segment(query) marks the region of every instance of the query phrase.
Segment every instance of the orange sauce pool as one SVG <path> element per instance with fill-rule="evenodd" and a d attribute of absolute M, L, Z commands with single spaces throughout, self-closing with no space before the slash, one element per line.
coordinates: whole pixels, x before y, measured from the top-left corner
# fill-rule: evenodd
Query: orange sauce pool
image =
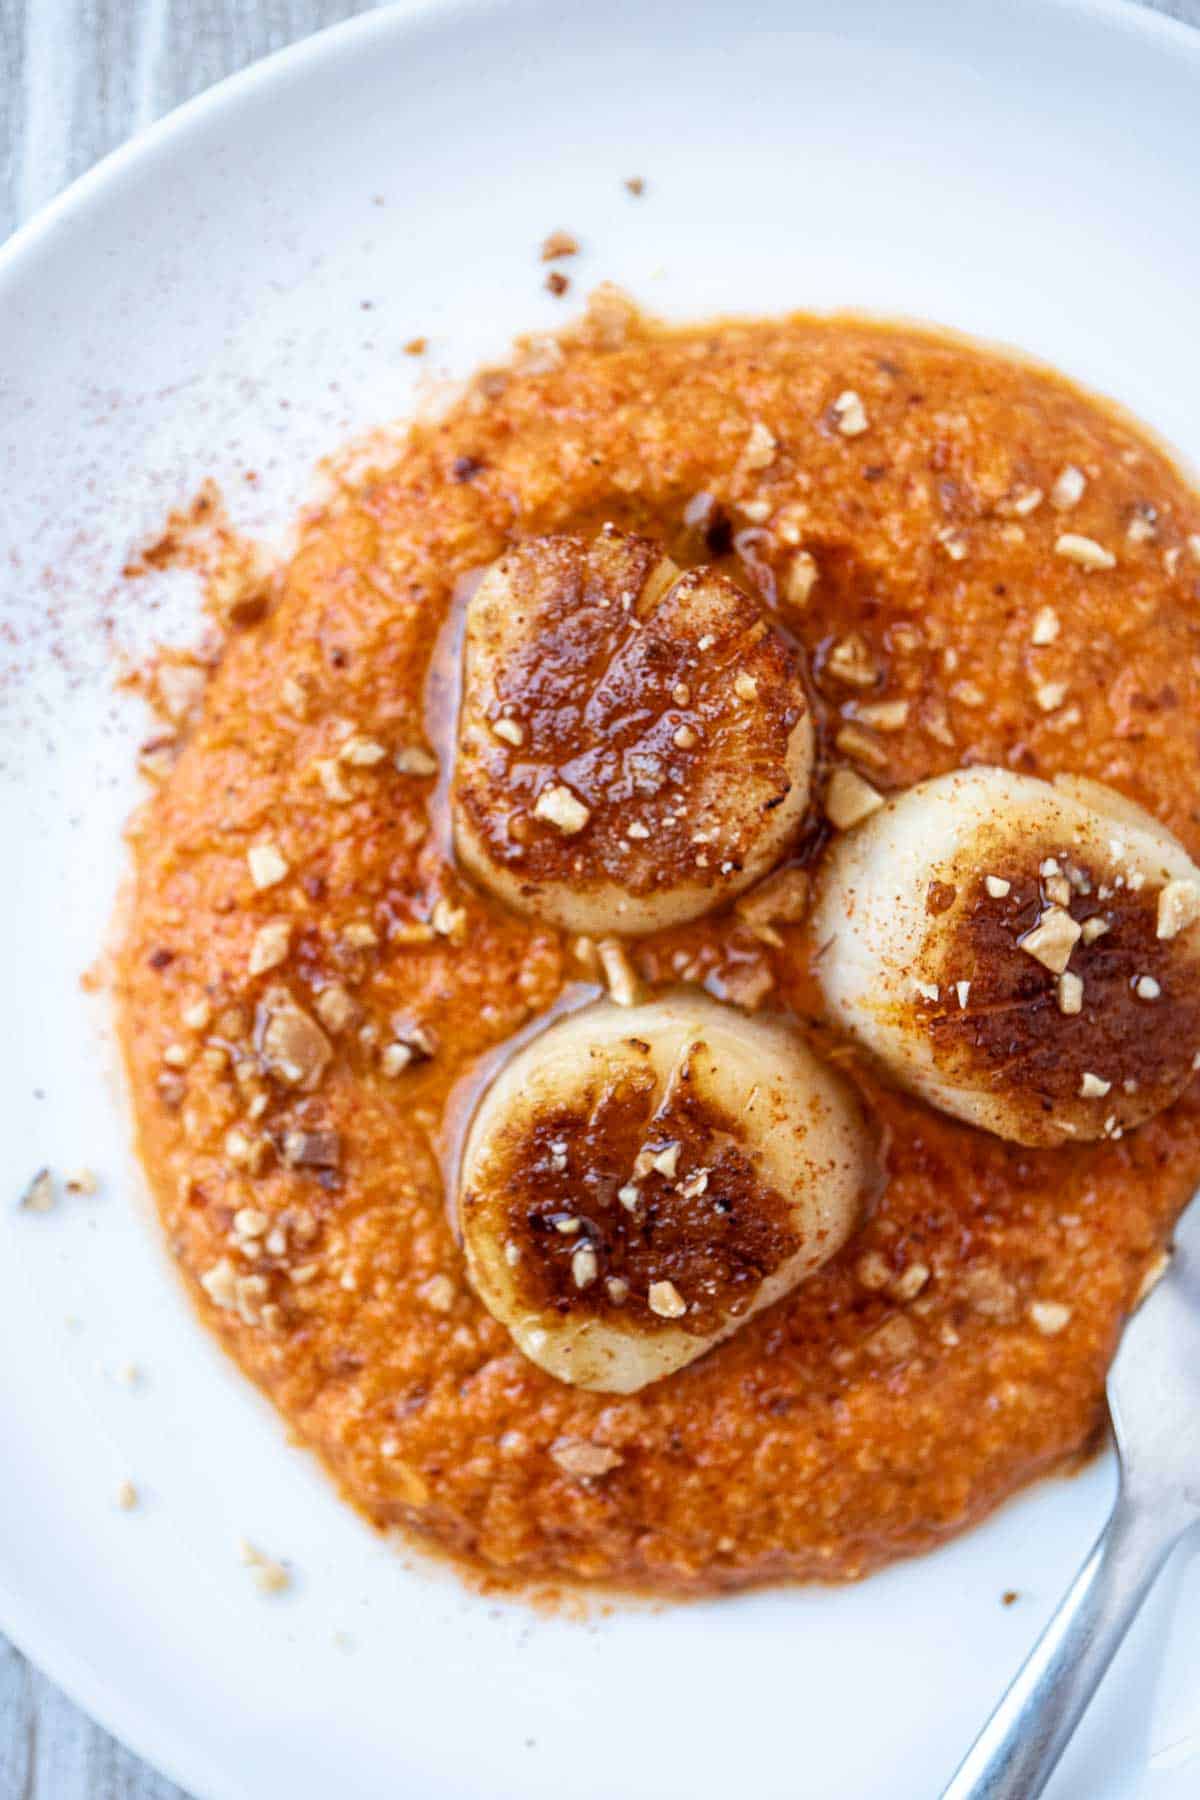
<path fill-rule="evenodd" d="M 678 1595 L 779 1580 L 848 1579 L 961 1530 L 1022 1483 L 1079 1455 L 1099 1429 L 1105 1369 L 1138 1286 L 1200 1175 L 1200 1090 L 1121 1142 L 1031 1151 L 954 1123 L 854 1070 L 890 1133 L 887 1190 L 864 1230 L 816 1276 L 689 1368 L 629 1398 L 568 1389 L 526 1362 L 469 1289 L 449 1216 L 454 1152 L 472 1096 L 515 1036 L 588 992 L 566 936 L 486 901 L 453 865 L 447 828 L 456 608 L 475 573 L 517 537 L 615 524 L 659 538 L 680 564 L 715 563 L 770 604 L 810 657 L 824 746 L 886 791 L 970 762 L 1093 775 L 1141 802 L 1200 855 L 1200 499 L 1137 426 L 1047 371 L 937 333 L 846 318 L 797 318 L 664 330 L 609 296 L 574 334 L 477 378 L 460 402 L 304 520 L 293 559 L 228 633 L 195 719 L 159 761 L 160 784 L 134 824 L 134 895 L 119 964 L 118 1001 L 142 1153 L 172 1250 L 206 1322 L 364 1514 L 514 1585 L 579 1579 Z M 630 947 L 644 982 L 695 982 L 734 1004 L 789 1012 L 828 1049 L 802 926 L 771 948 L 727 913 Z M 1116 567 L 1090 572 L 1053 553 L 1065 528 L 1111 548 Z M 842 434 L 833 402 L 848 389 L 860 396 L 868 428 Z M 1049 500 L 1065 465 L 1085 478 L 1069 512 Z M 380 1049 L 398 1038 L 415 1050 L 403 1072 L 386 1074 Z M 1033 644 L 1033 616 L 1050 605 L 1061 625 L 1052 643 Z M 846 640 L 866 678 L 844 681 Z M 801 859 L 820 851 L 819 830 L 797 842 Z"/>

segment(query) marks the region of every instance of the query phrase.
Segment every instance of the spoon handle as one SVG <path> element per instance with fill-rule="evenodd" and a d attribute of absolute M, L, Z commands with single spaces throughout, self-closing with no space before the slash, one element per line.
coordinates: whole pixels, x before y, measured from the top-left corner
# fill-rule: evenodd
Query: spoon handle
<path fill-rule="evenodd" d="M 1180 1534 L 1150 1508 L 1132 1504 L 1123 1487 L 1107 1524 L 1071 1588 L 943 1794 L 942 1800 L 1036 1800 L 1045 1786 L 1135 1616 Z"/>

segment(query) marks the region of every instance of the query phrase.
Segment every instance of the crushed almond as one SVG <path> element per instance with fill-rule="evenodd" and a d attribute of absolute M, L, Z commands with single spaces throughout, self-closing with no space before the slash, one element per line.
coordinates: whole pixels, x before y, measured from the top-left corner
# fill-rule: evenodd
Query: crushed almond
<path fill-rule="evenodd" d="M 339 752 L 339 759 L 355 767 L 371 768 L 386 759 L 387 751 L 385 746 L 365 736 L 354 735 L 345 742 Z"/>
<path fill-rule="evenodd" d="M 92 1169 L 85 1167 L 72 1172 L 65 1177 L 64 1186 L 67 1194 L 89 1197 L 95 1195 L 99 1186 L 99 1179 Z"/>
<path fill-rule="evenodd" d="M 619 1006 L 632 1006 L 637 1004 L 640 994 L 640 983 L 632 963 L 622 944 L 617 939 L 605 938 L 597 946 L 597 953 L 611 999 Z"/>
<path fill-rule="evenodd" d="M 336 982 L 325 986 L 314 998 L 314 1009 L 319 1020 L 326 1030 L 336 1034 L 347 1028 L 356 1016 L 357 1006 L 346 988 Z"/>
<path fill-rule="evenodd" d="M 291 1585 L 291 1576 L 285 1565 L 268 1557 L 245 1539 L 239 1541 L 239 1554 L 242 1564 L 249 1569 L 256 1588 L 262 1595 L 273 1595 L 286 1591 Z"/>
<path fill-rule="evenodd" d="M 770 465 L 775 459 L 778 447 L 776 438 L 767 426 L 760 421 L 755 421 L 752 425 L 742 452 L 742 466 L 749 470 L 761 470 Z"/>
<path fill-rule="evenodd" d="M 441 897 L 434 903 L 430 918 L 430 923 L 436 935 L 448 938 L 457 943 L 461 943 L 466 939 L 467 911 L 465 907 L 454 907 L 448 899 Z"/>
<path fill-rule="evenodd" d="M 1174 879 L 1168 882 L 1160 892 L 1157 905 L 1156 935 L 1161 940 L 1172 940 L 1200 918 L 1200 886 L 1189 880 Z"/>
<path fill-rule="evenodd" d="M 597 1279 L 599 1271 L 598 1259 L 595 1250 L 591 1244 L 585 1243 L 578 1246 L 574 1252 L 571 1260 L 572 1276 L 575 1286 L 582 1291 Z"/>
<path fill-rule="evenodd" d="M 1039 709 L 1046 713 L 1054 712 L 1062 706 L 1068 692 L 1068 684 L 1063 681 L 1034 684 L 1034 696 Z"/>
<path fill-rule="evenodd" d="M 844 437 L 853 437 L 865 433 L 870 426 L 862 400 L 854 389 L 846 389 L 832 401 L 831 409 L 837 429 Z"/>
<path fill-rule="evenodd" d="M 337 760 L 330 758 L 315 759 L 311 766 L 312 771 L 319 781 L 327 798 L 335 804 L 345 804 L 351 801 L 353 797 L 352 791 L 347 787 Z"/>
<path fill-rule="evenodd" d="M 21 1210 L 36 1213 L 47 1213 L 55 1206 L 57 1197 L 54 1179 L 48 1168 L 42 1168 L 32 1178 L 21 1195 L 18 1203 Z"/>
<path fill-rule="evenodd" d="M 1037 647 L 1042 647 L 1055 643 L 1060 633 L 1060 620 L 1055 610 L 1049 606 L 1042 606 L 1034 616 L 1031 633 L 1031 643 Z"/>
<path fill-rule="evenodd" d="M 783 939 L 775 928 L 779 924 L 794 924 L 800 922 L 808 910 L 811 886 L 808 874 L 800 868 L 784 868 L 774 872 L 735 902 L 735 913 L 759 940 L 775 948 L 782 947 Z"/>
<path fill-rule="evenodd" d="M 457 1295 L 457 1289 L 452 1279 L 442 1271 L 428 1278 L 417 1290 L 419 1297 L 433 1310 L 446 1314 L 453 1308 Z"/>
<path fill-rule="evenodd" d="M 502 717 L 492 721 L 491 728 L 494 735 L 514 747 L 518 747 L 523 744 L 525 735 L 523 726 L 515 719 L 508 717 Z"/>
<path fill-rule="evenodd" d="M 251 879 L 255 888 L 261 891 L 276 885 L 287 877 L 289 870 L 289 865 L 275 844 L 269 842 L 253 846 L 246 852 Z"/>
<path fill-rule="evenodd" d="M 837 768 L 830 775 L 825 794 L 825 813 L 836 829 L 848 830 L 870 816 L 884 804 L 883 796 L 851 768 Z"/>
<path fill-rule="evenodd" d="M 1066 911 L 1058 907 L 1049 907 L 1041 916 L 1037 925 L 1019 940 L 1020 948 L 1057 976 L 1065 971 L 1072 951 L 1081 934 L 1081 927 Z"/>
<path fill-rule="evenodd" d="M 734 690 L 736 695 L 740 700 L 747 701 L 756 699 L 758 691 L 757 683 L 753 677 L 744 671 L 739 671 L 734 680 Z"/>
<path fill-rule="evenodd" d="M 1106 1080 L 1091 1072 L 1086 1072 L 1082 1075 L 1079 1092 L 1081 1098 L 1103 1098 L 1110 1092 L 1113 1085 L 1111 1081 Z"/>
<path fill-rule="evenodd" d="M 1099 915 L 1094 915 L 1084 921 L 1081 928 L 1081 937 L 1084 945 L 1090 945 L 1104 935 L 1111 929 L 1110 922 Z"/>
<path fill-rule="evenodd" d="M 1064 533 L 1057 538 L 1054 548 L 1057 555 L 1088 571 L 1108 570 L 1116 566 L 1116 556 L 1092 538 L 1074 533 Z"/>
<path fill-rule="evenodd" d="M 888 752 L 869 731 L 865 730 L 854 720 L 841 725 L 835 736 L 835 748 L 843 754 L 878 770 L 886 769 L 890 760 Z"/>
<path fill-rule="evenodd" d="M 862 723 L 876 730 L 887 732 L 899 731 L 907 724 L 910 707 L 908 699 L 893 699 L 855 704 L 854 717 Z"/>
<path fill-rule="evenodd" d="M 574 235 L 564 230 L 553 230 L 543 241 L 540 254 L 542 261 L 550 261 L 573 256 L 579 253 L 580 245 Z"/>
<path fill-rule="evenodd" d="M 620 1467 L 624 1460 L 620 1453 L 610 1448 L 582 1440 L 563 1438 L 550 1445 L 550 1456 L 565 1473 L 579 1479 L 598 1478 Z"/>
<path fill-rule="evenodd" d="M 985 879 L 985 887 L 989 896 L 997 899 L 1007 897 L 1011 891 L 1011 882 L 1006 879 L 989 874 Z"/>
<path fill-rule="evenodd" d="M 650 1310 L 658 1316 L 666 1318 L 680 1318 L 687 1312 L 687 1304 L 673 1283 L 668 1280 L 650 1283 L 647 1297 Z"/>
<path fill-rule="evenodd" d="M 1066 464 L 1059 473 L 1052 486 L 1049 495 L 1050 503 L 1056 510 L 1063 511 L 1072 509 L 1082 499 L 1086 486 L 1086 478 L 1082 470 L 1072 464 Z"/>
<path fill-rule="evenodd" d="M 138 1491 L 132 1480 L 124 1480 L 119 1485 L 116 1491 L 115 1499 L 117 1507 L 125 1512 L 135 1509 L 140 1501 Z"/>
<path fill-rule="evenodd" d="M 695 748 L 699 741 L 699 736 L 693 727 L 683 724 L 674 731 L 672 741 L 676 747 L 686 750 Z"/>
<path fill-rule="evenodd" d="M 1038 1331 L 1047 1336 L 1057 1336 L 1069 1323 L 1072 1316 L 1072 1308 L 1057 1302 L 1035 1301 L 1030 1304 L 1029 1311 L 1030 1318 Z"/>
<path fill-rule="evenodd" d="M 872 687 L 878 678 L 878 670 L 865 641 L 858 633 L 852 633 L 835 643 L 829 651 L 824 667 L 827 672 L 845 685 L 861 688 Z"/>
<path fill-rule="evenodd" d="M 787 604 L 798 610 L 806 607 L 818 579 L 819 571 L 815 558 L 808 551 L 799 551 L 791 558 L 788 568 L 784 591 Z"/>
<path fill-rule="evenodd" d="M 587 825 L 591 815 L 587 806 L 565 785 L 556 784 L 542 790 L 538 796 L 533 809 L 534 817 L 553 825 L 565 835 L 575 835 Z"/>
<path fill-rule="evenodd" d="M 1057 985 L 1057 1002 L 1059 1010 L 1063 1015 L 1079 1015 L 1083 1009 L 1084 986 L 1082 978 L 1073 972 L 1068 970 L 1059 975 Z"/>
<path fill-rule="evenodd" d="M 287 959 L 290 947 L 291 927 L 288 921 L 279 920 L 269 922 L 260 927 L 252 941 L 247 970 L 251 976 L 256 976 L 278 967 Z"/>
<path fill-rule="evenodd" d="M 1140 999 L 1151 1001 L 1160 998 L 1162 990 L 1159 982 L 1153 977 L 1149 975 L 1143 975 L 1134 980 L 1134 992 Z"/>
<path fill-rule="evenodd" d="M 398 749 L 393 755 L 393 766 L 400 775 L 424 777 L 435 775 L 438 770 L 438 759 L 422 746 L 410 745 Z"/>

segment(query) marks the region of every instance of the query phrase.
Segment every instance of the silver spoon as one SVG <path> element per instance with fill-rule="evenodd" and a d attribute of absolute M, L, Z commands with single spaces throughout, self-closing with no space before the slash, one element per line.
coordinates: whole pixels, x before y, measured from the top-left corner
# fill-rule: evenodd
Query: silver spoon
<path fill-rule="evenodd" d="M 1107 1391 L 1120 1468 L 1118 1495 L 1108 1522 L 1068 1594 L 942 1796 L 942 1800 L 1035 1800 L 1042 1792 L 1136 1614 L 1177 1542 L 1200 1520 L 1200 1196 L 1177 1226 L 1171 1265 L 1127 1327 L 1108 1378 Z"/>

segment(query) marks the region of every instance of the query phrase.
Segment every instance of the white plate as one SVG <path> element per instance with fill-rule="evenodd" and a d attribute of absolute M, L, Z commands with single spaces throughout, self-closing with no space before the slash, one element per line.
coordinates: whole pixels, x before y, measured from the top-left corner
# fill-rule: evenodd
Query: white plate
<path fill-rule="evenodd" d="M 131 801 L 136 708 L 113 697 L 101 619 L 112 613 L 122 642 L 150 641 L 166 619 L 115 579 L 126 548 L 213 473 L 249 527 L 278 526 L 308 489 L 316 456 L 413 404 L 418 376 L 403 341 L 428 334 L 437 368 L 462 373 L 523 329 L 564 316 L 542 289 L 537 244 L 560 224 L 582 235 L 574 292 L 607 277 L 672 315 L 846 304 L 930 318 L 1025 346 L 1127 403 L 1190 454 L 1200 455 L 1196 172 L 1200 165 L 1200 37 L 1135 8 L 982 0 L 759 0 L 612 0 L 575 7 L 524 0 L 505 6 L 410 7 L 365 17 L 230 82 L 117 155 L 0 256 L 0 579 L 14 639 L 0 641 L 4 836 L 10 847 L 0 920 L 12 952 L 1 1066 L 7 1102 L 0 1191 L 13 1196 L 39 1161 L 101 1167 L 105 1196 L 0 1221 L 0 1316 L 7 1354 L 0 1418 L 0 1623 L 104 1722 L 197 1793 L 213 1796 L 576 1796 L 578 1800 L 721 1794 L 931 1800 L 1101 1524 L 1111 1471 L 1044 1486 L 947 1550 L 848 1591 L 779 1593 L 670 1611 L 625 1611 L 583 1626 L 481 1601 L 374 1541 L 194 1324 L 140 1205 L 101 1015 L 77 983 L 100 942 L 120 864 L 117 828 Z M 1053 1791 L 1097 1800 L 1196 1793 L 1200 1659 L 1181 1634 L 1166 1660 L 1170 1600 L 1184 1573 L 1157 1596 Z M 239 1534 L 296 1563 L 295 1595 L 264 1602 L 235 1563 Z M 111 1497 L 127 1475 L 145 1492 L 140 1512 L 118 1513 Z M 133 1359 L 146 1382 L 127 1392 L 109 1372 Z M 649 182 L 641 202 L 621 186 L 634 173 Z"/>

